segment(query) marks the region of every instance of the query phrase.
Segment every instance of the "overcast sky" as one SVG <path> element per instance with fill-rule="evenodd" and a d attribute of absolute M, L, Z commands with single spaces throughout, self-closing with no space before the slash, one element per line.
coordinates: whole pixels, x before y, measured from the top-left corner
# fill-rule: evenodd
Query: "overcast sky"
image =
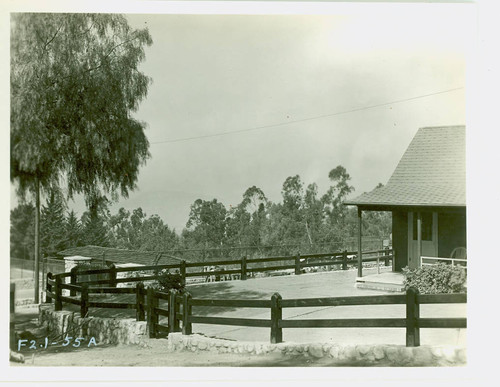
<path fill-rule="evenodd" d="M 129 198 L 113 205 L 112 213 L 122 206 L 131 210 L 140 206 L 148 215 L 157 214 L 179 232 L 186 225 L 190 203 L 199 198 L 206 200 L 216 198 L 228 207 L 239 203 L 245 190 L 254 185 L 261 188 L 271 201 L 281 201 L 281 186 L 287 177 L 298 174 L 305 184 L 318 183 L 320 195 L 329 187 L 328 172 L 338 165 L 343 165 L 351 176 L 356 196 L 375 187 L 379 182 L 386 183 L 418 128 L 428 126 L 465 124 L 465 88 L 466 50 L 473 35 L 469 14 L 456 7 L 452 12 L 445 8 L 391 9 L 384 7 L 378 12 L 346 12 L 326 15 L 127 15 L 133 27 L 148 26 L 154 44 L 146 50 L 146 60 L 140 68 L 153 79 L 148 95 L 135 116 L 149 124 L 146 133 L 150 142 L 151 158 L 141 170 L 137 189 Z M 68 204 L 81 214 L 84 209 L 82 200 Z M 209 137 L 205 136 L 234 131 L 238 133 Z"/>

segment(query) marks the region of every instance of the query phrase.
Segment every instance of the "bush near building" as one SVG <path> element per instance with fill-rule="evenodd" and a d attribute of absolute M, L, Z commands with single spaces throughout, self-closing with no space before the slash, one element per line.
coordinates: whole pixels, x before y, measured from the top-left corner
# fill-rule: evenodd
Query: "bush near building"
<path fill-rule="evenodd" d="M 405 290 L 411 287 L 415 288 L 422 294 L 455 293 L 465 293 L 467 289 L 466 285 L 467 275 L 465 268 L 460 266 L 453 266 L 449 264 L 439 263 L 434 265 L 427 265 L 417 269 L 410 269 L 407 267 L 403 268 Z"/>

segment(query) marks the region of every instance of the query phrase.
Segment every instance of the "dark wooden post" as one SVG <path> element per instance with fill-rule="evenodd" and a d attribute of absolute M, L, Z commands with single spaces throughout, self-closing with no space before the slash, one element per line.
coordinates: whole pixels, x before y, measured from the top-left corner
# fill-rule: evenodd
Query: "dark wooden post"
<path fill-rule="evenodd" d="M 300 254 L 297 254 L 295 257 L 295 275 L 300 275 L 301 273 L 301 267 L 300 258 Z"/>
<path fill-rule="evenodd" d="M 110 287 L 116 287 L 117 285 L 116 281 L 117 277 L 116 267 L 114 263 L 112 263 L 109 268 L 109 283 Z"/>
<path fill-rule="evenodd" d="M 362 211 L 358 206 L 358 277 L 362 277 L 363 260 L 362 259 Z"/>
<path fill-rule="evenodd" d="M 422 254 L 422 221 L 421 212 L 418 212 L 417 215 L 417 258 L 416 267 L 420 267 L 421 256 Z"/>
<path fill-rule="evenodd" d="M 71 269 L 70 284 L 72 285 L 76 285 L 77 281 L 77 266 L 75 266 Z M 70 296 L 76 296 L 76 290 L 70 289 Z"/>
<path fill-rule="evenodd" d="M 246 280 L 247 278 L 247 257 L 245 256 L 243 256 L 241 260 L 241 280 Z"/>
<path fill-rule="evenodd" d="M 145 315 L 144 296 L 144 284 L 140 281 L 136 286 L 136 321 L 145 321 Z"/>
<path fill-rule="evenodd" d="M 177 307 L 176 298 L 177 292 L 175 289 L 171 289 L 169 293 L 168 308 L 168 329 L 169 333 L 176 332 L 175 328 L 176 328 L 177 323 L 176 325 L 177 315 L 176 317 L 177 310 L 176 305 Z"/>
<path fill-rule="evenodd" d="M 420 346 L 420 339 L 418 323 L 419 313 L 419 305 L 417 300 L 418 290 L 413 288 L 409 288 L 406 293 L 406 320 L 407 318 L 406 327 L 406 346 L 409 347 Z"/>
<path fill-rule="evenodd" d="M 347 258 L 348 260 L 347 254 L 347 250 L 344 250 L 342 254 L 342 270 L 347 270 Z"/>
<path fill-rule="evenodd" d="M 182 285 L 185 285 L 186 283 L 186 261 L 184 260 L 182 260 L 180 266 L 180 276 L 181 274 Z"/>
<path fill-rule="evenodd" d="M 175 311 L 174 318 L 174 332 L 181 332 L 180 323 L 180 319 L 178 314 L 180 313 L 180 309 L 181 301 L 180 303 L 181 297 L 181 295 L 177 292 L 173 300 L 174 302 L 174 313 Z"/>
<path fill-rule="evenodd" d="M 155 311 L 155 309 L 157 306 L 158 300 L 155 296 L 155 291 L 152 287 L 148 287 L 147 292 L 147 310 L 148 308 L 147 317 L 147 327 L 149 334 L 149 338 L 156 338 L 157 335 L 156 326 L 158 323 L 158 316 Z"/>
<path fill-rule="evenodd" d="M 192 306 L 190 303 L 190 301 L 192 297 L 190 293 L 186 292 L 183 296 L 183 319 L 182 334 L 185 335 L 191 335 L 192 333 L 192 324 L 189 320 L 190 317 L 192 313 Z"/>
<path fill-rule="evenodd" d="M 47 303 L 51 303 L 52 301 L 52 297 L 49 296 L 49 292 L 52 293 L 52 286 L 49 282 L 49 280 L 52 280 L 52 276 L 53 276 L 51 272 L 48 272 L 47 274 L 46 289 L 47 291 L 45 301 Z"/>
<path fill-rule="evenodd" d="M 62 309 L 62 301 L 61 299 L 62 295 L 62 291 L 61 284 L 62 286 L 61 278 L 58 274 L 55 278 L 55 286 L 54 284 L 55 290 L 54 288 L 55 303 L 54 310 L 57 311 L 61 311 Z"/>
<path fill-rule="evenodd" d="M 88 285 L 87 283 L 83 283 L 81 287 L 81 291 L 80 310 L 80 314 L 82 318 L 86 317 L 88 310 L 89 295 L 88 294 Z"/>
<path fill-rule="evenodd" d="M 390 256 L 389 251 L 391 250 L 387 249 L 386 250 L 384 254 L 385 256 L 385 261 L 384 265 L 387 266 L 389 266 L 389 254 Z"/>
<path fill-rule="evenodd" d="M 9 326 L 10 334 L 10 348 L 14 350 L 16 342 L 15 335 L 15 290 L 16 286 L 14 282 L 10 282 L 10 322 Z"/>
<path fill-rule="evenodd" d="M 281 302 L 282 298 L 279 293 L 274 293 L 271 299 L 271 343 L 276 344 L 281 343 L 283 339 L 282 332 L 282 327 L 281 329 L 280 324 L 282 317 L 282 311 Z"/>

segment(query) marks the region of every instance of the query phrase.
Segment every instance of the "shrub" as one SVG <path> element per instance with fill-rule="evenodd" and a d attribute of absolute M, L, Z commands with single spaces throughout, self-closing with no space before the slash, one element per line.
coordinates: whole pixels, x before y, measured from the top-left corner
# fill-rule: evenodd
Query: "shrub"
<path fill-rule="evenodd" d="M 156 286 L 155 286 L 158 290 L 166 292 L 171 291 L 169 290 L 174 289 L 181 293 L 183 292 L 185 287 L 182 280 L 182 276 L 178 273 L 170 273 L 168 269 L 162 269 L 155 274 L 161 276 L 157 280 Z"/>
<path fill-rule="evenodd" d="M 463 267 L 441 263 L 433 265 L 427 265 L 417 269 L 410 269 L 407 267 L 403 268 L 403 273 L 405 276 L 404 282 L 405 290 L 411 287 L 415 288 L 422 294 L 457 293 L 462 293 L 466 292 L 466 282 L 467 278 L 466 271 Z"/>

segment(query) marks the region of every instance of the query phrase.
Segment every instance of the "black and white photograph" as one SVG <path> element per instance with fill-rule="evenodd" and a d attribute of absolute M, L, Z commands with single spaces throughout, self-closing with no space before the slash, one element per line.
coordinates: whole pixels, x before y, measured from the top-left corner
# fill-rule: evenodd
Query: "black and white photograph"
<path fill-rule="evenodd" d="M 9 149 L 10 203 L 5 231 L 10 237 L 10 260 L 9 369 L 27 375 L 33 370 L 121 367 L 117 374 L 148 368 L 186 370 L 179 378 L 191 379 L 189 367 L 203 367 L 200 371 L 264 369 L 345 368 L 435 369 L 452 368 L 458 372 L 468 367 L 468 251 L 468 203 L 469 77 L 477 31 L 475 3 L 406 2 L 402 3 L 257 3 L 253 9 L 245 2 L 126 2 L 121 6 L 24 6 L 7 12 L 9 80 L 6 105 L 10 129 Z"/>

